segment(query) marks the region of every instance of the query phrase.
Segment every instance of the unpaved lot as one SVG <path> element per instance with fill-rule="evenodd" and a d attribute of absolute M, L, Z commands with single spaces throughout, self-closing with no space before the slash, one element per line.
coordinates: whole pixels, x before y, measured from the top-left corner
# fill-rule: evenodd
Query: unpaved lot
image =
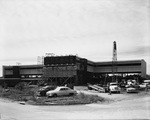
<path fill-rule="evenodd" d="M 83 92 L 89 94 L 96 94 L 109 99 L 114 100 L 110 102 L 106 102 L 102 104 L 100 103 L 95 104 L 79 105 L 59 106 L 40 106 L 26 105 L 22 105 L 17 102 L 9 101 L 5 99 L 0 99 L 0 119 L 5 120 L 40 120 L 61 119 L 149 119 L 150 117 L 150 112 L 149 114 L 150 108 L 150 92 L 146 93 L 143 91 L 137 94 L 129 94 L 125 93 L 108 95 L 107 93 L 98 93 L 94 91 L 81 90 L 79 89 L 78 88 L 79 92 Z"/>

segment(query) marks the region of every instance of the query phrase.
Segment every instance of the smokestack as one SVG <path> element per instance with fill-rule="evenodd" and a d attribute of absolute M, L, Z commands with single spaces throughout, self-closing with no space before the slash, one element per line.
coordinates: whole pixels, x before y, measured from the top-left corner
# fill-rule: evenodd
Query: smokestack
<path fill-rule="evenodd" d="M 116 41 L 114 41 L 113 44 L 113 56 L 112 61 L 117 61 L 117 48 Z"/>

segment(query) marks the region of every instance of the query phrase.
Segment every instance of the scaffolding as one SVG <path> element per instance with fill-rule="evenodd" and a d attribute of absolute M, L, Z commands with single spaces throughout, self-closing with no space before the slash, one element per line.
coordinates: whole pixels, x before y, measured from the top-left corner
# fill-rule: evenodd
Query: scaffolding
<path fill-rule="evenodd" d="M 76 74 L 76 69 L 75 65 L 51 65 L 49 66 L 44 66 L 43 71 L 43 75 L 48 82 L 49 84 L 61 86 L 68 84 L 74 84 L 75 80 L 75 77 L 77 73 Z"/>

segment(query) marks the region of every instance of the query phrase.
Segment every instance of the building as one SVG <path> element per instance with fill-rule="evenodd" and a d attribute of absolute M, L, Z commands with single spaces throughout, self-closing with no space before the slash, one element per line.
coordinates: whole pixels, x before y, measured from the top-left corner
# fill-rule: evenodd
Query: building
<path fill-rule="evenodd" d="M 68 55 L 70 56 L 48 56 L 44 57 L 44 64 L 42 65 L 28 65 L 8 66 L 3 66 L 3 76 L 2 80 L 10 84 L 16 83 L 22 81 L 29 81 L 36 82 L 39 80 L 45 80 L 50 83 L 59 85 L 70 84 L 81 85 L 89 83 L 95 83 L 95 82 L 104 84 L 108 82 L 112 81 L 112 76 L 116 76 L 117 81 L 121 81 L 121 79 L 127 78 L 134 79 L 138 79 L 141 77 L 146 77 L 146 62 L 143 60 L 133 60 L 119 61 L 118 60 L 114 67 L 114 65 L 112 61 L 104 62 L 95 62 L 87 60 L 87 59 L 72 55 Z"/>

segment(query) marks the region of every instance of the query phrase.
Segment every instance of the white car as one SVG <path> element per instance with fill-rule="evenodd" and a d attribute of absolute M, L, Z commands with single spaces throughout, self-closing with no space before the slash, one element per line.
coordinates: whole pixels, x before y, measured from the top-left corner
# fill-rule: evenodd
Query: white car
<path fill-rule="evenodd" d="M 57 87 L 56 89 L 49 91 L 46 93 L 47 97 L 51 97 L 64 96 L 68 96 L 75 95 L 78 93 L 76 91 L 68 87 L 62 86 L 61 87 Z"/>
<path fill-rule="evenodd" d="M 142 88 L 146 88 L 146 84 L 148 83 L 143 83 L 139 85 L 141 89 Z"/>
<path fill-rule="evenodd" d="M 147 84 L 148 88 L 150 88 L 150 84 L 148 83 L 143 83 L 139 85 L 141 89 L 147 88 L 146 87 Z"/>
<path fill-rule="evenodd" d="M 110 82 L 109 89 L 111 92 L 115 92 L 120 93 L 121 89 L 116 82 L 112 82 L 111 84 Z"/>

